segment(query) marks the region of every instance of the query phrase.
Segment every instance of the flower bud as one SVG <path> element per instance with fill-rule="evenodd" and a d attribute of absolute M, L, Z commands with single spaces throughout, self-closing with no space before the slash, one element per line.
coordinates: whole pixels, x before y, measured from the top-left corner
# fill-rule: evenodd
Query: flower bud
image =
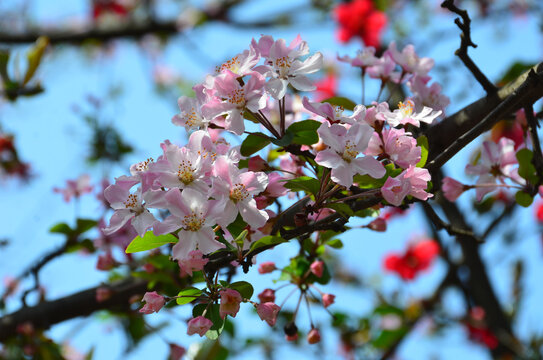
<path fill-rule="evenodd" d="M 239 292 L 235 290 L 226 288 L 220 291 L 220 296 L 221 300 L 219 309 L 220 317 L 224 319 L 228 315 L 235 317 L 238 312 L 240 308 L 240 304 L 242 300 L 242 298 Z"/>
<path fill-rule="evenodd" d="M 198 317 L 191 319 L 188 323 L 187 335 L 199 334 L 202 338 L 205 334 L 213 325 L 212 321 L 202 316 L 198 316 Z"/>
<path fill-rule="evenodd" d="M 263 262 L 265 263 L 261 263 L 258 269 L 258 272 L 261 274 L 265 274 L 270 273 L 275 270 L 276 270 L 276 267 L 274 262 Z"/>
<path fill-rule="evenodd" d="M 325 294 L 322 295 L 322 298 L 323 306 L 326 308 L 334 303 L 335 299 L 335 295 L 325 293 Z"/>
<path fill-rule="evenodd" d="M 258 297 L 261 303 L 270 302 L 275 302 L 275 292 L 273 289 L 267 288 L 258 295 Z"/>
<path fill-rule="evenodd" d="M 324 270 L 324 262 L 319 260 L 318 261 L 314 261 L 310 266 L 310 270 L 313 274 L 319 278 L 321 278 L 323 274 Z"/>
<path fill-rule="evenodd" d="M 284 326 L 284 331 L 287 337 L 287 340 L 291 341 L 293 341 L 288 339 L 294 337 L 298 338 L 297 337 L 298 329 L 295 323 L 293 321 L 288 323 Z"/>
<path fill-rule="evenodd" d="M 307 340 L 309 344 L 315 344 L 320 342 L 321 338 L 320 332 L 316 328 L 312 328 L 314 329 L 311 329 L 307 336 Z"/>
<path fill-rule="evenodd" d="M 281 308 L 277 305 L 275 303 L 269 302 L 265 302 L 267 303 L 262 303 L 257 305 L 256 307 L 257 313 L 261 319 L 262 320 L 267 322 L 270 326 L 274 326 L 276 322 L 278 313 L 279 312 Z"/>
<path fill-rule="evenodd" d="M 157 293 L 156 291 L 152 292 L 146 292 L 142 300 L 146 302 L 146 304 L 138 311 L 145 314 L 150 314 L 154 312 L 157 312 L 164 306 L 165 302 L 165 298 Z"/>

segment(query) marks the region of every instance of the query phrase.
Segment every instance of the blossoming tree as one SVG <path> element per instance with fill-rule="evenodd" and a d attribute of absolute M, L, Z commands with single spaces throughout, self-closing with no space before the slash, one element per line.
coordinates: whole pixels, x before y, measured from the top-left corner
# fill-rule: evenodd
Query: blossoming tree
<path fill-rule="evenodd" d="M 359 36 L 365 45 L 355 54 L 341 54 L 334 60 L 361 73 L 362 95 L 317 97 L 322 87 L 314 80 L 325 65 L 323 54 L 299 35 L 290 40 L 261 34 L 193 86 L 193 96 L 180 95 L 171 123 L 186 133 L 187 141 L 179 145 L 168 139 L 156 144 L 157 154 L 147 154 L 99 188 L 99 198 L 105 214 L 97 219 L 78 218 L 73 227 L 63 222 L 52 227 L 51 232 L 65 236 L 64 246 L 40 260 L 7 286 L 2 298 L 6 303 L 16 291 L 17 280 L 33 275 L 36 284 L 21 294 L 22 308 L 0 317 L 0 340 L 5 341 L 1 356 L 8 358 L 26 357 L 61 358 L 67 356 L 44 333 L 49 327 L 65 320 L 103 309 L 127 318 L 132 338 L 149 333 L 144 321 L 155 313 L 175 313 L 190 308 L 185 335 L 177 342 L 186 345 L 202 336 L 208 339 L 193 358 L 225 358 L 229 347 L 221 339 L 229 336 L 231 348 L 235 347 L 234 329 L 240 310 L 253 309 L 262 321 L 284 335 L 287 342 L 321 344 L 325 327 L 337 331 L 345 357 L 391 358 L 417 324 L 431 318 L 436 328 L 451 320 L 464 326 L 471 340 L 484 345 L 495 358 L 537 358 L 543 340 L 535 336 L 529 340 L 518 335 L 488 276 L 480 251 L 489 234 L 519 206 L 528 207 L 543 190 L 543 160 L 537 130 L 540 115 L 533 107 L 543 95 L 542 64 L 520 71 L 502 87 L 491 82 L 468 55 L 468 47 L 473 47 L 469 14 L 450 0 L 440 6 L 459 16 L 455 21 L 462 34 L 457 55 L 487 94 L 454 114 L 445 114 L 450 101 L 432 76 L 435 60 L 419 55 L 413 45 L 381 44 L 381 34 L 388 16 L 370 0 L 358 0 L 337 5 L 333 12 L 340 27 L 338 38 L 343 41 Z M 358 282 L 357 273 L 342 277 L 332 248 L 341 248 L 343 236 L 357 223 L 367 231 L 386 232 L 388 221 L 402 221 L 402 213 L 419 206 L 428 222 L 431 234 L 408 243 L 404 253 L 388 254 L 382 267 L 408 282 L 430 268 L 439 256 L 448 269 L 430 297 L 409 302 L 374 288 L 377 300 L 373 312 L 357 320 L 333 308 L 342 295 L 328 289 L 330 282 Z M 97 253 L 96 268 L 113 274 L 111 282 L 57 300 L 43 299 L 28 307 L 27 295 L 39 290 L 39 270 L 58 255 L 75 250 Z M 132 150 L 112 128 L 102 128 L 95 122 L 88 120 L 95 133 L 94 159 L 117 159 Z M 138 6 L 120 1 L 94 1 L 92 13 L 96 26 L 113 18 L 123 22 L 127 36 L 137 29 L 126 19 Z M 443 166 L 470 143 L 479 144 L 472 161 L 464 167 L 466 174 L 478 177 L 468 185 L 445 175 Z M 55 190 L 69 203 L 93 191 L 86 174 Z M 15 100 L 25 92 L 40 92 L 28 84 L 34 73 L 27 69 L 28 80 L 8 82 L 7 66 L 0 64 L 6 97 Z M 448 288 L 457 288 L 463 297 L 466 312 L 461 319 L 446 315 L 441 302 Z M 471 223 L 457 204 L 474 189 L 477 207 L 489 220 L 484 228 Z M 278 275 L 258 295 L 244 274 L 257 267 L 258 273 Z M 260 256 L 289 243 L 293 252 L 288 257 L 262 262 Z M 47 40 L 41 40 L 29 54 L 29 70 L 39 65 Z M 211 18 L 222 19 L 233 3 L 205 13 Z M 314 322 L 312 311 L 331 312 L 328 324 Z M 169 358 L 180 359 L 186 352 L 182 346 L 171 343 Z M 13 154 L 9 161 L 19 160 L 7 136 L 0 148 Z M 495 216 L 488 202 L 503 203 L 503 211 Z M 152 20 L 147 25 L 168 32 L 166 25 Z M 22 35 L 7 36 L 4 41 L 25 41 Z M 96 36 L 122 36 L 102 29 Z M 372 95 L 366 88 L 372 81 L 377 91 Z M 62 42 L 63 37 L 50 35 L 51 42 Z M 85 234 L 95 231 L 93 242 Z M 114 253 L 123 250 L 123 261 Z M 77 34 L 63 41 L 77 41 Z"/>

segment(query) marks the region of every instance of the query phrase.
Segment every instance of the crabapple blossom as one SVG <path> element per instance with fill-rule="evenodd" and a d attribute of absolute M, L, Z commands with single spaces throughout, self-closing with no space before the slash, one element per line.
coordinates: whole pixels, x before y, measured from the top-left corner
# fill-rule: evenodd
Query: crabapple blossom
<path fill-rule="evenodd" d="M 146 304 L 138 311 L 145 314 L 150 314 L 154 312 L 157 312 L 164 306 L 165 302 L 165 298 L 157 293 L 158 292 L 155 291 L 151 292 L 146 292 L 142 300 L 146 302 Z"/>
<path fill-rule="evenodd" d="M 240 304 L 242 300 L 242 298 L 239 292 L 232 289 L 227 288 L 220 291 L 219 293 L 221 301 L 220 302 L 220 306 L 219 310 L 220 316 L 224 319 L 228 315 L 235 317 L 238 312 L 240 308 Z"/>
<path fill-rule="evenodd" d="M 421 200 L 426 200 L 434 195 L 425 191 L 427 187 L 427 182 L 431 180 L 431 177 L 427 169 L 410 166 L 395 178 L 389 177 L 381 189 L 382 194 L 384 199 L 394 206 L 400 206 L 406 196 L 409 195 Z"/>
<path fill-rule="evenodd" d="M 272 302 L 272 303 L 275 302 L 275 291 L 272 289 L 268 288 L 264 290 L 258 295 L 258 297 L 261 303 Z"/>
<path fill-rule="evenodd" d="M 178 106 L 180 110 L 179 114 L 174 115 L 171 121 L 175 125 L 184 127 L 187 132 L 197 129 L 206 129 L 212 119 L 208 118 L 202 114 L 201 109 L 202 105 L 205 104 L 205 99 L 198 98 L 193 98 L 185 96 L 181 96 L 178 100 Z M 203 94 L 199 96 L 206 98 Z"/>
<path fill-rule="evenodd" d="M 363 121 L 365 117 L 366 110 L 365 106 L 361 105 L 357 105 L 353 111 L 353 114 L 350 116 L 344 116 L 344 107 L 332 105 L 328 103 L 324 103 L 310 102 L 308 98 L 304 97 L 302 101 L 305 109 L 326 119 L 331 123 L 335 123 L 340 122 L 350 124 Z"/>
<path fill-rule="evenodd" d="M 456 201 L 456 200 L 466 189 L 466 185 L 463 184 L 450 177 L 445 177 L 442 182 L 442 186 L 441 188 L 446 199 L 452 202 Z"/>
<path fill-rule="evenodd" d="M 312 273 L 319 278 L 321 278 L 323 274 L 324 270 L 324 262 L 319 260 L 316 261 L 315 261 L 310 265 L 310 269 L 311 273 Z"/>
<path fill-rule="evenodd" d="M 253 44 L 250 44 L 249 49 L 244 50 L 242 53 L 238 54 L 231 59 L 222 64 L 223 65 L 217 67 L 216 71 L 218 74 L 226 72 L 230 72 L 240 77 L 251 74 L 253 71 L 253 67 L 258 63 L 260 59 L 260 55 L 255 48 Z"/>
<path fill-rule="evenodd" d="M 375 55 L 376 48 L 369 46 L 362 50 L 358 50 L 356 55 L 353 59 L 347 55 L 343 56 L 344 57 L 337 56 L 337 60 L 348 63 L 354 67 L 359 67 L 365 70 L 368 66 L 372 66 L 378 62 L 378 58 Z"/>
<path fill-rule="evenodd" d="M 391 129 L 384 129 L 381 134 L 373 133 L 373 135 L 369 142 L 368 147 L 365 152 L 366 155 L 377 156 L 387 158 L 393 161 L 394 163 L 403 168 L 407 168 L 411 165 L 415 165 L 421 160 L 421 148 L 417 146 L 417 141 L 410 135 L 412 134 L 402 129 L 389 128 Z"/>
<path fill-rule="evenodd" d="M 417 111 L 422 109 L 423 106 L 438 110 L 444 111 L 446 107 L 450 104 L 450 99 L 446 95 L 442 94 L 442 88 L 437 82 L 433 82 L 431 86 L 427 86 L 427 81 L 425 81 L 423 77 L 418 76 L 414 76 L 407 82 L 408 88 L 414 93 L 413 100 L 417 106 Z"/>
<path fill-rule="evenodd" d="M 318 153 L 315 160 L 318 164 L 332 169 L 331 175 L 331 179 L 342 186 L 349 187 L 353 184 L 353 175 L 359 174 L 363 175 L 367 174 L 374 178 L 380 178 L 384 176 L 386 172 L 384 166 L 374 158 L 370 156 L 358 157 L 359 154 L 363 153 L 366 149 L 374 130 L 368 125 L 364 123 L 355 123 L 348 129 L 342 125 L 336 124 L 329 125 L 324 122 L 319 128 L 317 132 L 324 142 L 329 148 Z"/>
<path fill-rule="evenodd" d="M 324 307 L 326 308 L 333 304 L 335 300 L 335 295 L 326 293 L 325 293 L 323 294 L 322 295 L 322 302 Z"/>
<path fill-rule="evenodd" d="M 53 190 L 56 193 L 61 193 L 65 202 L 69 202 L 72 197 L 77 198 L 86 193 L 90 193 L 94 187 L 90 183 L 90 177 L 88 174 L 84 174 L 80 176 L 75 180 L 66 180 L 66 188 L 62 188 L 54 187 Z"/>
<path fill-rule="evenodd" d="M 412 100 L 408 100 L 404 103 L 400 102 L 397 109 L 392 112 L 387 112 L 384 116 L 386 120 L 391 127 L 395 127 L 401 125 L 411 124 L 417 127 L 420 127 L 420 122 L 428 123 L 429 124 L 439 116 L 441 115 L 442 111 L 435 111 L 428 107 L 423 107 L 422 111 L 418 113 L 414 112 L 415 104 Z"/>
<path fill-rule="evenodd" d="M 213 322 L 210 320 L 202 316 L 198 316 L 198 317 L 191 319 L 188 323 L 187 334 L 190 335 L 197 334 L 201 336 L 201 337 L 205 335 L 207 331 L 209 331 L 212 326 L 213 326 Z"/>
<path fill-rule="evenodd" d="M 270 273 L 277 269 L 275 265 L 275 263 L 271 262 L 263 262 L 265 263 L 261 263 L 258 269 L 258 272 L 261 274 L 265 274 Z"/>
<path fill-rule="evenodd" d="M 367 72 L 370 78 L 379 79 L 384 83 L 391 81 L 395 83 L 399 83 L 401 75 L 399 72 L 395 71 L 396 64 L 389 53 L 385 52 L 382 57 L 379 58 L 378 61 L 373 64 L 367 68 Z"/>
<path fill-rule="evenodd" d="M 203 253 L 199 250 L 194 250 L 189 252 L 187 258 L 180 259 L 178 262 L 181 272 L 181 276 L 187 275 L 192 277 L 193 271 L 199 271 L 203 270 L 204 266 L 209 262 L 209 259 L 203 257 Z"/>
<path fill-rule="evenodd" d="M 309 344 L 315 344 L 320 342 L 321 338 L 320 332 L 316 328 L 312 328 L 308 334 L 307 336 L 307 340 Z"/>
<path fill-rule="evenodd" d="M 222 216 L 218 221 L 221 226 L 228 224 L 234 221 L 238 213 L 241 214 L 242 218 L 252 227 L 258 228 L 264 225 L 270 216 L 264 211 L 258 209 L 254 196 L 264 191 L 268 183 L 268 177 L 265 173 L 261 172 L 242 171 L 236 165 L 229 161 L 224 157 L 219 157 L 215 162 L 214 171 L 215 176 L 212 182 L 213 186 L 210 195 L 224 202 L 225 206 Z"/>
<path fill-rule="evenodd" d="M 476 165 L 468 164 L 465 170 L 468 175 L 480 175 L 477 181 L 476 194 L 477 200 L 481 201 L 484 195 L 494 190 L 497 181 L 503 183 L 507 177 L 520 184 L 524 184 L 525 181 L 518 174 L 518 168 L 514 167 L 518 163 L 516 158 L 515 145 L 513 140 L 506 138 L 501 138 L 498 144 L 491 141 L 485 141 L 482 146 L 480 163 Z"/>
<path fill-rule="evenodd" d="M 400 65 L 405 73 L 415 74 L 423 78 L 427 76 L 428 72 L 431 70 L 434 65 L 434 60 L 427 57 L 421 58 L 416 54 L 414 46 L 411 44 L 406 45 L 401 52 L 397 49 L 395 41 L 392 41 L 389 45 L 387 51 L 395 62 Z"/>
<path fill-rule="evenodd" d="M 131 224 L 140 236 L 144 235 L 147 229 L 153 226 L 156 221 L 155 217 L 150 213 L 147 207 L 160 206 L 161 198 L 161 191 L 148 191 L 143 194 L 140 187 L 135 193 L 130 193 L 131 188 L 138 183 L 138 179 L 134 177 L 122 176 L 116 179 L 116 182 L 105 189 L 104 196 L 111 206 L 115 211 L 110 220 L 110 224 L 107 228 L 103 229 L 105 235 L 109 235 L 114 233 L 123 227 L 126 223 L 131 222 Z"/>
<path fill-rule="evenodd" d="M 405 280 L 412 280 L 417 274 L 419 272 L 429 268 L 433 260 L 439 253 L 439 246 L 434 240 L 423 240 L 409 246 L 407 250 L 403 255 L 397 254 L 388 255 L 385 259 L 384 264 L 385 269 L 392 271 L 397 272 L 400 277 Z"/>
<path fill-rule="evenodd" d="M 276 322 L 278 313 L 281 309 L 279 306 L 272 302 L 264 302 L 266 303 L 261 303 L 256 305 L 256 309 L 257 313 L 261 319 L 262 320 L 267 322 L 270 326 L 274 326 Z"/>
<path fill-rule="evenodd" d="M 370 0 L 356 0 L 346 3 L 340 3 L 334 10 L 335 18 L 339 25 L 337 36 L 341 42 L 347 42 L 353 37 L 357 36 L 361 38 L 365 45 L 376 47 L 380 46 L 380 36 L 386 25 L 387 21 L 387 17 L 385 13 L 378 10 L 375 6 L 374 2 Z"/>
<path fill-rule="evenodd" d="M 300 91 L 311 91 L 317 89 L 306 75 L 316 72 L 322 68 L 323 64 L 323 56 L 319 51 L 302 61 L 299 58 L 308 54 L 309 50 L 306 42 L 298 35 L 287 47 L 284 39 L 273 40 L 272 36 L 262 36 L 257 45 L 253 39 L 253 42 L 265 58 L 265 64 L 254 69 L 267 77 L 271 78 L 265 85 L 267 91 L 274 99 L 282 99 L 285 95 L 289 83 L 296 89 Z"/>
<path fill-rule="evenodd" d="M 265 80 L 263 76 L 256 72 L 252 72 L 248 81 L 243 86 L 237 81 L 238 76 L 229 71 L 215 77 L 213 84 L 214 96 L 207 103 L 202 106 L 202 113 L 209 118 L 214 118 L 220 115 L 226 115 L 224 125 L 226 129 L 240 136 L 245 130 L 243 114 L 246 109 L 255 113 L 266 106 L 266 96 L 263 91 L 263 88 Z"/>
<path fill-rule="evenodd" d="M 209 200 L 207 196 L 191 188 L 186 188 L 181 192 L 179 189 L 175 188 L 169 190 L 164 197 L 167 202 L 167 208 L 172 214 L 161 223 L 159 221 L 154 227 L 154 232 L 156 235 L 169 233 L 179 229 L 178 235 L 179 241 L 172 247 L 172 257 L 177 260 L 187 260 L 191 251 L 199 250 L 204 254 L 209 254 L 225 246 L 223 244 L 215 240 L 215 234 L 212 227 L 216 224 L 216 220 L 224 208 L 224 202 L 213 200 Z"/>

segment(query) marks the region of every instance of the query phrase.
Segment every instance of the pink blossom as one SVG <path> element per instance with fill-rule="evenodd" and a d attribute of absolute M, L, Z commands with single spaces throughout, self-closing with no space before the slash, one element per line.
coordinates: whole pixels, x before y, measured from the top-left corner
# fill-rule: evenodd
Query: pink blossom
<path fill-rule="evenodd" d="M 171 343 L 169 344 L 170 348 L 170 354 L 168 360 L 181 360 L 181 359 L 186 353 L 186 349 L 183 347 L 173 343 Z"/>
<path fill-rule="evenodd" d="M 200 250 L 196 250 L 189 252 L 188 257 L 184 259 L 180 259 L 178 262 L 181 272 L 181 276 L 187 275 L 192 276 L 194 271 L 199 271 L 203 270 L 205 265 L 209 262 L 209 259 L 203 258 L 203 254 Z"/>
<path fill-rule="evenodd" d="M 267 322 L 270 326 L 274 326 L 276 322 L 278 313 L 281 309 L 279 306 L 272 302 L 267 302 L 263 303 L 257 304 L 256 309 L 257 313 L 261 319 L 262 320 Z"/>
<path fill-rule="evenodd" d="M 377 63 L 379 59 L 375 55 L 376 48 L 369 46 L 371 47 L 366 47 L 362 50 L 358 50 L 356 55 L 353 59 L 347 55 L 343 56 L 344 57 L 337 56 L 338 61 L 346 62 L 350 64 L 354 67 L 359 67 L 364 69 Z"/>
<path fill-rule="evenodd" d="M 317 154 L 315 160 L 318 164 L 332 169 L 331 178 L 335 182 L 348 188 L 352 185 L 354 175 L 359 174 L 363 175 L 367 174 L 375 178 L 380 178 L 384 176 L 386 172 L 384 166 L 378 161 L 370 156 L 358 157 L 359 154 L 363 153 L 366 149 L 374 130 L 368 125 L 364 123 L 355 123 L 348 129 L 342 125 L 336 124 L 329 125 L 325 122 L 318 128 L 318 133 L 325 144 L 329 146 L 329 149 L 321 151 Z"/>
<path fill-rule="evenodd" d="M 369 142 L 368 147 L 365 152 L 366 155 L 386 157 L 402 168 L 406 168 L 411 165 L 415 165 L 421 160 L 421 148 L 417 146 L 417 141 L 410 135 L 412 134 L 402 129 L 389 128 L 391 129 L 384 129 L 381 134 L 381 136 L 375 132 Z"/>
<path fill-rule="evenodd" d="M 275 302 L 275 292 L 273 289 L 267 288 L 258 295 L 258 297 L 261 303 L 272 302 L 272 303 Z"/>
<path fill-rule="evenodd" d="M 322 293 L 322 302 L 324 307 L 326 308 L 333 304 L 335 300 L 335 295 L 331 294 L 324 293 L 323 295 Z"/>
<path fill-rule="evenodd" d="M 110 270 L 115 266 L 116 262 L 112 255 L 111 251 L 109 250 L 104 254 L 99 255 L 97 262 L 96 267 L 99 270 L 106 271 Z"/>
<path fill-rule="evenodd" d="M 386 120 L 384 114 L 389 112 L 389 106 L 387 102 L 380 102 L 382 103 L 373 102 L 371 107 L 366 108 L 365 122 L 371 126 L 375 128 L 376 126 L 376 122 L 385 122 Z"/>
<path fill-rule="evenodd" d="M 374 231 L 382 232 L 386 231 L 387 227 L 386 219 L 379 217 L 374 220 L 370 222 L 366 227 Z"/>
<path fill-rule="evenodd" d="M 306 75 L 316 72 L 322 68 L 323 64 L 323 56 L 319 51 L 303 61 L 299 58 L 306 55 L 310 52 L 306 42 L 301 40 L 299 34 L 291 43 L 287 48 L 284 38 L 273 41 L 272 36 L 262 36 L 257 45 L 253 39 L 253 42 L 265 58 L 265 64 L 254 69 L 267 77 L 271 78 L 266 84 L 266 89 L 274 99 L 282 99 L 285 95 L 288 84 L 290 84 L 296 89 L 300 91 L 311 91 L 317 89 Z"/>
<path fill-rule="evenodd" d="M 433 109 L 438 110 L 444 111 L 446 107 L 450 104 L 450 99 L 446 95 L 442 94 L 442 88 L 438 83 L 434 82 L 431 86 L 427 87 L 427 81 L 424 81 L 424 78 L 418 76 L 414 76 L 408 81 L 407 85 L 414 94 L 413 100 L 419 107 L 426 106 Z"/>
<path fill-rule="evenodd" d="M 320 342 L 321 341 L 321 337 L 320 333 L 317 328 L 312 328 L 308 334 L 307 336 L 307 340 L 309 344 L 315 344 Z"/>
<path fill-rule="evenodd" d="M 415 74 L 421 77 L 426 77 L 428 73 L 434 65 L 434 60 L 428 57 L 420 58 L 415 52 L 415 47 L 411 44 L 404 47 L 401 52 L 397 50 L 396 44 L 394 41 L 389 44 L 388 50 L 386 52 L 390 54 L 394 61 L 401 66 L 404 72 L 408 73 Z"/>
<path fill-rule="evenodd" d="M 197 129 L 206 129 L 212 119 L 204 115 L 201 110 L 202 105 L 205 104 L 205 95 L 198 98 L 193 98 L 185 96 L 178 97 L 178 106 L 180 110 L 179 114 L 174 115 L 171 121 L 175 125 L 184 127 L 187 132 Z"/>
<path fill-rule="evenodd" d="M 244 50 L 242 53 L 238 54 L 231 59 L 227 61 L 220 66 L 218 66 L 216 70 L 218 74 L 226 72 L 230 72 L 240 77 L 251 74 L 253 71 L 253 67 L 258 63 L 260 59 L 260 55 L 256 49 L 255 50 L 254 44 L 251 44 L 248 50 Z"/>
<path fill-rule="evenodd" d="M 379 58 L 377 62 L 367 68 L 367 72 L 370 77 L 376 79 L 381 79 L 383 84 L 389 81 L 396 83 L 400 81 L 401 73 L 394 71 L 396 64 L 389 53 L 385 52 L 381 58 Z"/>
<path fill-rule="evenodd" d="M 310 266 L 310 270 L 313 274 L 319 278 L 321 278 L 323 274 L 324 270 L 324 262 L 319 260 L 318 261 L 314 261 Z"/>
<path fill-rule="evenodd" d="M 242 300 L 242 298 L 239 292 L 232 289 L 227 288 L 219 291 L 221 301 L 219 310 L 220 316 L 224 319 L 228 315 L 235 317 L 238 312 L 240 308 L 240 304 Z"/>
<path fill-rule="evenodd" d="M 213 322 L 210 320 L 202 316 L 198 316 L 198 317 L 191 319 L 188 323 L 187 335 L 199 334 L 201 337 L 205 335 L 207 331 L 209 331 L 212 326 L 213 326 Z"/>
<path fill-rule="evenodd" d="M 445 177 L 442 182 L 442 186 L 441 188 L 444 194 L 445 198 L 452 202 L 456 201 L 456 200 L 464 191 L 466 187 L 465 185 L 449 177 Z"/>
<path fill-rule="evenodd" d="M 427 169 L 410 166 L 408 169 L 404 170 L 401 174 L 394 178 L 390 177 L 387 179 L 381 190 L 384 199 L 394 206 L 400 206 L 406 196 L 409 195 L 421 200 L 426 200 L 433 195 L 425 191 L 427 187 L 427 182 L 431 180 L 431 177 Z"/>
<path fill-rule="evenodd" d="M 238 75 L 228 71 L 215 77 L 213 87 L 215 96 L 202 107 L 202 112 L 206 117 L 211 118 L 221 115 L 226 115 L 224 126 L 228 130 L 240 136 L 245 129 L 243 116 L 245 109 L 256 112 L 266 106 L 266 98 L 263 89 L 265 80 L 263 76 L 255 72 L 252 73 L 246 84 L 242 86 L 238 81 Z"/>
<path fill-rule="evenodd" d="M 274 262 L 263 262 L 265 263 L 261 263 L 258 269 L 258 272 L 261 274 L 265 274 L 270 273 L 275 270 L 277 269 Z"/>
<path fill-rule="evenodd" d="M 503 183 L 507 177 L 518 183 L 523 185 L 526 181 L 518 175 L 518 170 L 515 166 L 517 163 L 515 148 L 515 144 L 513 140 L 506 138 L 501 138 L 498 144 L 491 141 L 484 141 L 481 152 L 480 163 L 476 165 L 467 164 L 466 169 L 466 173 L 470 175 L 480 175 L 477 181 L 476 196 L 478 201 L 482 200 L 483 196 L 496 189 L 491 185 L 495 185 L 498 181 Z"/>
<path fill-rule="evenodd" d="M 262 171 L 268 169 L 269 167 L 268 163 L 261 157 L 258 155 L 254 156 L 253 156 L 248 159 L 248 169 L 251 171 Z"/>
<path fill-rule="evenodd" d="M 171 214 L 161 223 L 154 224 L 154 234 L 164 234 L 179 230 L 178 235 L 180 240 L 172 247 L 172 257 L 176 260 L 187 260 L 191 251 L 195 250 L 199 250 L 204 254 L 209 254 L 225 246 L 223 244 L 215 240 L 215 234 L 212 227 L 216 224 L 216 220 L 222 212 L 224 208 L 224 202 L 213 200 L 209 200 L 208 196 L 189 188 L 184 189 L 182 192 L 177 188 L 169 190 L 165 196 L 167 203 L 167 207 Z"/>
<path fill-rule="evenodd" d="M 310 102 L 308 98 L 304 97 L 302 101 L 305 109 L 326 119 L 332 123 L 336 123 L 339 122 L 349 124 L 353 124 L 357 122 L 363 121 L 365 117 L 366 110 L 365 106 L 361 105 L 357 105 L 353 111 L 353 114 L 350 116 L 346 116 L 343 114 L 344 108 L 340 106 L 330 105 L 332 104 L 326 103 Z"/>
<path fill-rule="evenodd" d="M 258 209 L 254 196 L 264 191 L 268 183 L 268 176 L 263 172 L 242 171 L 234 164 L 223 157 L 219 157 L 215 162 L 214 169 L 215 176 L 212 181 L 212 185 L 211 196 L 224 202 L 225 206 L 221 218 L 217 221 L 224 229 L 227 225 L 234 221 L 239 213 L 248 224 L 253 227 L 258 228 L 264 225 L 269 218 L 266 212 Z"/>
<path fill-rule="evenodd" d="M 409 100 L 404 103 L 400 102 L 398 106 L 400 107 L 392 112 L 384 114 L 385 119 L 391 127 L 395 127 L 401 125 L 411 124 L 417 127 L 420 127 L 420 122 L 422 122 L 430 124 L 434 120 L 440 115 L 441 115 L 442 111 L 435 111 L 430 108 L 425 106 L 419 113 L 414 112 L 415 106 L 415 102 Z"/>
<path fill-rule="evenodd" d="M 106 235 L 110 235 L 116 232 L 130 221 L 131 224 L 140 236 L 144 235 L 147 229 L 153 226 L 156 221 L 155 217 L 147 210 L 147 206 L 152 207 L 159 202 L 162 196 L 161 191 L 148 191 L 142 195 L 141 187 L 135 192 L 131 194 L 130 189 L 140 181 L 135 177 L 122 176 L 117 178 L 115 183 L 107 187 L 104 192 L 104 196 L 111 206 L 115 211 L 110 220 L 110 225 L 103 230 Z"/>
<path fill-rule="evenodd" d="M 150 314 L 154 312 L 158 312 L 165 304 L 165 298 L 157 293 L 158 292 L 154 291 L 152 292 L 146 292 L 142 300 L 146 302 L 146 304 L 138 311 L 145 314 Z"/>
<path fill-rule="evenodd" d="M 65 202 L 69 202 L 72 197 L 78 198 L 82 195 L 86 193 L 90 193 L 94 187 L 90 185 L 90 176 L 87 174 L 83 174 L 75 180 L 66 180 L 66 188 L 56 188 L 58 187 L 52 188 L 54 192 L 62 194 Z"/>

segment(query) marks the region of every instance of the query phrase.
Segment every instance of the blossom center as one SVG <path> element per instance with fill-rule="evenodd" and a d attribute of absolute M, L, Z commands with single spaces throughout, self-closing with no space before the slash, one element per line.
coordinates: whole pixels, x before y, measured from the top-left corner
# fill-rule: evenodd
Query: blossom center
<path fill-rule="evenodd" d="M 240 64 L 239 56 L 236 56 L 222 64 L 221 66 L 216 69 L 217 73 L 221 73 L 225 71 L 226 70 L 228 70 L 236 74 L 239 72 L 241 63 Z"/>
<path fill-rule="evenodd" d="M 292 64 L 292 60 L 287 56 L 283 56 L 283 57 L 275 59 L 274 64 L 274 65 L 278 71 L 280 77 L 287 77 L 289 71 Z"/>
<path fill-rule="evenodd" d="M 125 207 L 137 215 L 141 214 L 144 210 L 143 206 L 140 205 L 140 202 L 137 195 L 135 194 L 129 194 L 127 199 L 124 203 Z"/>
<path fill-rule="evenodd" d="M 350 162 L 354 159 L 355 159 L 358 154 L 358 152 L 356 149 L 356 145 L 354 144 L 349 140 L 347 140 L 345 146 L 343 154 L 341 155 L 342 157 L 346 162 Z"/>
<path fill-rule="evenodd" d="M 194 127 L 199 126 L 203 123 L 202 122 L 200 118 L 197 114 L 195 108 L 191 108 L 191 110 L 183 113 L 186 125 L 190 127 Z"/>
<path fill-rule="evenodd" d="M 405 103 L 401 102 L 400 101 L 398 105 L 401 112 L 404 117 L 407 117 L 412 115 L 414 108 L 414 103 L 410 100 L 409 100 Z"/>
<path fill-rule="evenodd" d="M 344 107 L 340 106 L 334 106 L 334 114 L 336 119 L 340 118 L 343 114 L 344 110 Z"/>
<path fill-rule="evenodd" d="M 183 160 L 179 165 L 177 175 L 179 180 L 185 184 L 186 185 L 187 185 L 194 181 L 194 172 L 191 161 L 187 161 Z"/>
<path fill-rule="evenodd" d="M 249 195 L 249 193 L 246 189 L 245 185 L 240 183 L 235 183 L 230 192 L 230 199 L 235 202 L 241 201 L 246 199 Z"/>
<path fill-rule="evenodd" d="M 153 158 L 149 158 L 135 165 L 135 170 L 139 172 L 143 172 L 149 170 L 149 164 L 153 162 L 154 160 Z"/>
<path fill-rule="evenodd" d="M 237 105 L 240 109 L 244 107 L 246 102 L 245 97 L 245 93 L 243 88 L 241 88 L 235 90 L 231 92 L 229 97 L 228 100 L 229 103 Z"/>
<path fill-rule="evenodd" d="M 195 212 L 190 213 L 192 214 L 187 215 L 186 214 L 182 220 L 182 226 L 184 230 L 189 231 L 197 232 L 201 229 L 205 221 L 203 218 L 203 213 L 196 214 Z"/>

